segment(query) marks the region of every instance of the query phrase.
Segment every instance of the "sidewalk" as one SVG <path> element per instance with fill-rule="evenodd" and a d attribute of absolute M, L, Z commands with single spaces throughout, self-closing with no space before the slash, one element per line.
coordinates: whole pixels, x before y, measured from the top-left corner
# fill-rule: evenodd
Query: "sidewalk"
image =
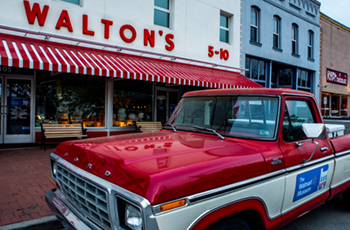
<path fill-rule="evenodd" d="M 54 149 L 53 148 L 49 148 L 45 151 L 39 148 L 24 148 L 22 149 L 0 150 L 0 229 L 11 229 L 11 226 L 19 226 L 14 223 L 31 223 L 36 222 L 31 220 L 49 219 L 54 220 L 53 214 L 50 210 L 45 201 L 45 193 L 55 187 L 55 183 L 51 176 L 49 160 L 50 154 Z"/>

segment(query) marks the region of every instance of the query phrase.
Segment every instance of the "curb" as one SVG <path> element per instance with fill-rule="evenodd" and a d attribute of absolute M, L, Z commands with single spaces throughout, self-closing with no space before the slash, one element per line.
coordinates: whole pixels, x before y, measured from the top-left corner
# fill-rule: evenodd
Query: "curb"
<path fill-rule="evenodd" d="M 57 216 L 51 215 L 53 216 L 44 217 L 32 220 L 26 221 L 21 222 L 8 225 L 0 226 L 0 230 L 39 230 L 48 229 L 53 230 L 64 229 L 61 224 L 56 217 Z"/>

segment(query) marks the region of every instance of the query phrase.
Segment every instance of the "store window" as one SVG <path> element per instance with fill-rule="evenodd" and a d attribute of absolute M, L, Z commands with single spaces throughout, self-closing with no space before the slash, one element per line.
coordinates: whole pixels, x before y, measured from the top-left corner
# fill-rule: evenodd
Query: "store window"
<path fill-rule="evenodd" d="M 314 53 L 313 49 L 314 43 L 314 35 L 313 31 L 309 30 L 308 33 L 308 48 L 307 46 L 308 51 L 307 49 L 308 55 L 308 59 L 313 60 L 314 54 L 312 53 Z"/>
<path fill-rule="evenodd" d="M 154 24 L 157 25 L 170 28 L 170 0 L 154 0 L 154 7 L 155 5 L 154 12 Z"/>
<path fill-rule="evenodd" d="M 325 92 L 322 92 L 321 110 L 322 114 L 323 117 L 329 117 L 330 113 L 330 97 L 329 99 L 330 94 Z"/>
<path fill-rule="evenodd" d="M 312 79 L 313 73 L 311 71 L 301 70 L 299 68 L 298 73 L 298 77 L 297 82 L 298 86 L 298 90 L 302 90 L 304 91 L 311 92 Z"/>
<path fill-rule="evenodd" d="M 262 60 L 246 57 L 246 69 L 250 70 L 248 71 L 246 71 L 245 76 L 253 80 L 261 85 L 265 87 L 266 73 L 266 62 Z"/>
<path fill-rule="evenodd" d="M 341 114 L 339 115 L 344 116 L 348 116 L 348 96 L 346 95 L 341 95 L 341 109 L 340 107 Z"/>
<path fill-rule="evenodd" d="M 221 12 L 220 19 L 220 41 L 222 42 L 229 43 L 229 20 L 230 18 L 222 13 Z"/>
<path fill-rule="evenodd" d="M 152 82 L 121 79 L 114 81 L 113 86 L 113 126 L 116 127 L 133 126 L 133 121 L 152 121 L 153 110 L 152 109 L 153 94 L 152 92 L 153 86 Z"/>
<path fill-rule="evenodd" d="M 251 16 L 250 33 L 250 41 L 256 43 L 260 42 L 259 41 L 259 23 L 260 19 L 259 15 L 260 11 L 258 7 L 253 6 L 251 9 Z"/>
<path fill-rule="evenodd" d="M 298 25 L 296 24 L 292 24 L 292 54 L 294 55 L 298 55 Z"/>
<path fill-rule="evenodd" d="M 60 124 L 82 123 L 86 127 L 105 127 L 105 86 L 106 78 L 91 76 L 80 75 L 62 74 L 52 76 L 47 72 L 40 72 L 37 77 L 36 90 L 36 113 L 35 126 L 38 127 L 41 123 Z"/>
<path fill-rule="evenodd" d="M 81 1 L 82 0 L 60 0 L 63 1 L 75 4 L 80 5 Z"/>
<path fill-rule="evenodd" d="M 335 94 L 324 92 L 322 92 L 322 102 L 321 109 L 323 117 L 327 118 L 334 117 L 347 117 L 348 115 L 348 104 L 349 96 L 347 95 Z"/>
<path fill-rule="evenodd" d="M 278 86 L 281 87 L 291 87 L 292 85 L 293 73 L 293 69 L 286 68 L 288 69 L 281 69 L 277 71 L 278 79 Z"/>
<path fill-rule="evenodd" d="M 340 106 L 341 96 L 337 94 L 331 94 L 331 116 L 339 117 L 340 115 Z"/>
<path fill-rule="evenodd" d="M 273 48 L 275 49 L 279 49 L 281 48 L 280 41 L 281 25 L 281 21 L 280 17 L 276 16 L 274 16 L 273 19 Z"/>

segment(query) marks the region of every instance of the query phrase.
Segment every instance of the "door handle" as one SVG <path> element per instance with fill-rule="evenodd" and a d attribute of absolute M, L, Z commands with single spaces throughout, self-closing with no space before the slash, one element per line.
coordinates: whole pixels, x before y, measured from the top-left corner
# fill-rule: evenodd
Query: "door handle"
<path fill-rule="evenodd" d="M 320 148 L 321 152 L 323 152 L 329 150 L 328 147 L 324 147 Z"/>

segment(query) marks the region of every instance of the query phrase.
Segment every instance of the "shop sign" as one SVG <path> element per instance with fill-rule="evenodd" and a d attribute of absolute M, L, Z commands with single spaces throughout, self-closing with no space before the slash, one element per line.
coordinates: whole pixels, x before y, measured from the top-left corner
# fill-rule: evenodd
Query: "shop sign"
<path fill-rule="evenodd" d="M 34 70 L 30 69 L 23 68 L 19 68 L 6 66 L 1 66 L 0 64 L 0 74 L 13 74 L 30 75 L 34 75 Z"/>
<path fill-rule="evenodd" d="M 34 3 L 31 8 L 29 1 L 25 0 L 23 2 L 27 18 L 29 24 L 33 25 L 37 22 L 41 27 L 45 26 L 46 20 L 49 13 L 49 5 L 44 5 L 42 8 L 39 3 Z M 174 38 L 174 34 L 164 34 L 162 30 L 156 31 L 152 30 L 144 29 L 143 34 L 143 42 L 144 46 L 154 47 L 158 36 L 165 39 L 166 45 L 163 47 L 168 51 L 172 51 L 175 47 Z M 119 27 L 119 35 L 122 40 L 127 43 L 131 43 L 135 41 L 138 37 L 138 33 L 133 25 L 126 24 Z M 72 33 L 74 32 L 73 24 L 71 20 L 71 16 L 67 10 L 62 10 L 60 15 L 56 23 L 55 28 L 57 30 L 65 29 Z M 85 35 L 95 36 L 95 32 L 93 28 L 89 28 L 89 17 L 87 14 L 83 14 L 81 24 L 82 22 L 82 29 L 81 33 Z M 101 25 L 104 29 L 104 38 L 109 40 L 111 27 L 115 23 L 111 20 L 101 18 Z"/>
<path fill-rule="evenodd" d="M 347 81 L 348 75 L 345 73 L 343 73 L 329 69 L 327 69 L 327 82 L 335 83 L 336 84 L 347 85 Z"/>

